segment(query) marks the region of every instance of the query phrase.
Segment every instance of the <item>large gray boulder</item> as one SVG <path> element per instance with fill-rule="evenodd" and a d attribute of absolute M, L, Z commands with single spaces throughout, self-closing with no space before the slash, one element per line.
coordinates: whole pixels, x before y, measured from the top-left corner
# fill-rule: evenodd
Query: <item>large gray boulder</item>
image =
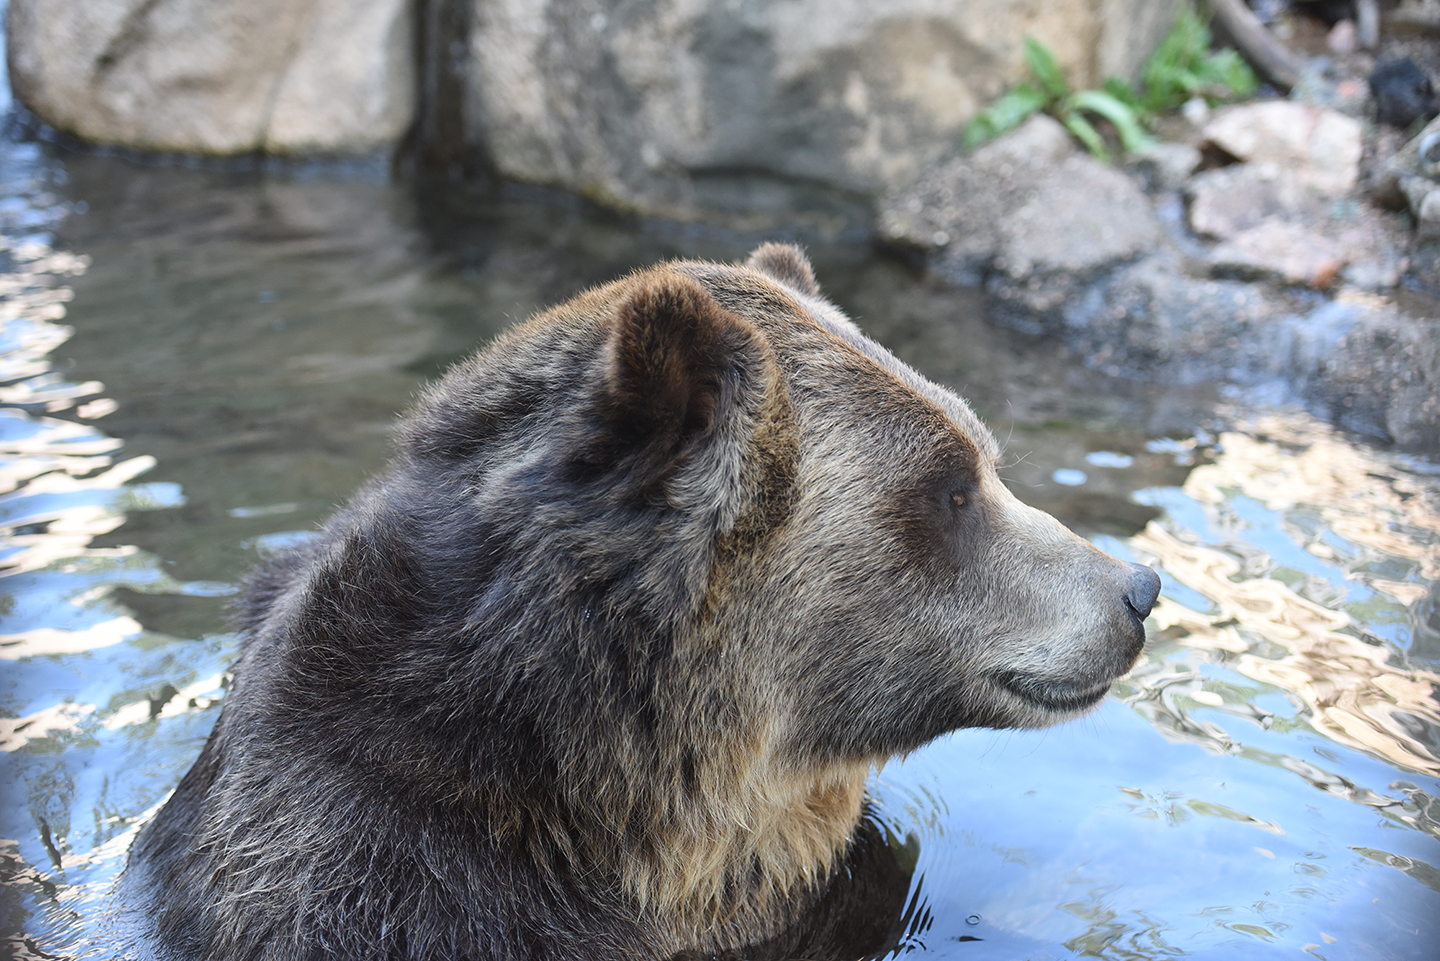
<path fill-rule="evenodd" d="M 282 154 L 367 152 L 393 145 L 409 126 L 415 95 L 411 8 L 401 0 L 10 0 L 8 16 L 9 70 L 16 99 L 50 125 L 83 139 L 141 149 L 226 154 L 260 151 Z"/>
<path fill-rule="evenodd" d="M 1076 85 L 1096 84 L 1107 73 L 1131 74 L 1172 23 L 1177 4 L 1168 0 L 1059 0 L 1039 6 L 1004 0 L 711 0 L 633 0 L 617 4 L 578 0 L 475 0 L 467 94 L 467 125 L 482 134 L 494 165 L 507 177 L 567 186 L 611 204 L 683 217 L 730 205 L 746 207 L 757 180 L 778 178 L 802 187 L 818 184 L 869 197 L 911 180 L 953 146 L 968 121 L 990 100 L 1025 75 L 1021 39 L 1029 33 L 1051 48 Z"/>

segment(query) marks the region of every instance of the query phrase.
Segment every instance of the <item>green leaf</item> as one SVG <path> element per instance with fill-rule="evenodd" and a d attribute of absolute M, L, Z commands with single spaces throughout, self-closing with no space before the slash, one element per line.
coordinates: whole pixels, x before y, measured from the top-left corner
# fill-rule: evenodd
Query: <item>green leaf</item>
<path fill-rule="evenodd" d="M 1210 52 L 1212 35 L 1207 23 L 1190 8 L 1181 13 L 1168 35 L 1142 65 L 1140 102 L 1146 112 L 1157 113 L 1175 109 L 1193 96 L 1204 95 L 1211 99 L 1244 97 L 1250 95 L 1258 85 L 1254 74 L 1238 53 L 1231 49 Z"/>
<path fill-rule="evenodd" d="M 1043 91 L 1030 84 L 1021 84 L 1004 95 L 975 117 L 967 127 L 963 141 L 967 148 L 972 148 L 1010 130 L 1044 108 L 1049 99 Z"/>
<path fill-rule="evenodd" d="M 1062 99 L 1070 93 L 1070 88 L 1053 54 L 1047 48 L 1027 35 L 1023 40 L 1025 58 L 1028 66 L 1045 91 L 1054 99 Z"/>
<path fill-rule="evenodd" d="M 1105 79 L 1102 89 L 1111 96 L 1135 110 L 1139 111 L 1141 107 L 1141 100 L 1133 87 L 1127 80 L 1113 75 Z"/>
<path fill-rule="evenodd" d="M 1062 120 L 1067 129 L 1097 158 L 1109 162 L 1110 155 L 1101 136 L 1094 126 L 1078 111 L 1069 111 L 1064 114 Z"/>
<path fill-rule="evenodd" d="M 1103 117 L 1113 125 L 1126 152 L 1135 152 L 1150 143 L 1150 137 L 1141 126 L 1136 112 L 1129 106 L 1110 94 L 1102 91 L 1087 90 L 1074 93 L 1066 102 L 1071 109 L 1090 111 Z"/>
<path fill-rule="evenodd" d="M 1259 85 L 1257 76 L 1249 65 L 1236 50 L 1227 48 L 1216 52 L 1205 60 L 1205 72 L 1215 78 L 1216 82 L 1229 89 L 1233 97 L 1242 98 L 1250 96 Z"/>

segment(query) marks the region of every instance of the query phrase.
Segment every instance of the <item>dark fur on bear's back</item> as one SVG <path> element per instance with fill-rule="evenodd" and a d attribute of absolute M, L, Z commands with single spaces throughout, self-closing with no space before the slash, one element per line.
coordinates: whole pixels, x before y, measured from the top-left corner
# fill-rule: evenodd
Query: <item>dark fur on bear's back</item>
<path fill-rule="evenodd" d="M 962 401 L 899 364 L 822 300 L 807 262 L 794 248 L 764 246 L 744 266 L 676 262 L 592 291 L 522 326 L 432 387 L 402 427 L 397 458 L 308 544 L 271 562 L 250 581 L 241 617 L 246 640 L 220 720 L 198 761 L 134 845 L 122 894 L 152 920 L 154 938 L 175 956 L 197 958 L 635 958 L 734 951 L 751 944 L 823 954 L 806 932 L 844 928 L 847 890 L 879 910 L 844 935 L 879 949 L 906 882 L 862 811 L 869 767 L 958 726 L 1037 726 L 1088 710 L 1139 652 L 1154 579 L 1107 557 L 1009 495 L 994 475 L 995 444 Z"/>

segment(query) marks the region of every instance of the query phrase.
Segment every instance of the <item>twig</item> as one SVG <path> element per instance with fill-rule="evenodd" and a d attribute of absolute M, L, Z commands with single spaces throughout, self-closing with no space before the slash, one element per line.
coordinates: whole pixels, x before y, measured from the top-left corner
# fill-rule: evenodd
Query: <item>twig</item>
<path fill-rule="evenodd" d="M 1262 75 L 1276 86 L 1287 92 L 1299 82 L 1304 66 L 1295 55 L 1271 34 L 1242 0 L 1208 0 L 1216 18 L 1240 51 Z"/>

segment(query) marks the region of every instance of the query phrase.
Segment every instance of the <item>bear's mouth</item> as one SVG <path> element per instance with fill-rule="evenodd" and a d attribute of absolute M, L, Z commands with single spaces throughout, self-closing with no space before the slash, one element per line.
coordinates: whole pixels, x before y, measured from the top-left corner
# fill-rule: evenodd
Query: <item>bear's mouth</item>
<path fill-rule="evenodd" d="M 1069 713 L 1087 710 L 1100 702 L 1108 694 L 1112 682 L 1108 680 L 1102 682 L 1081 685 L 1053 679 L 1047 679 L 1012 671 L 997 673 L 995 679 L 1001 686 L 1027 703 L 1054 712 Z"/>

